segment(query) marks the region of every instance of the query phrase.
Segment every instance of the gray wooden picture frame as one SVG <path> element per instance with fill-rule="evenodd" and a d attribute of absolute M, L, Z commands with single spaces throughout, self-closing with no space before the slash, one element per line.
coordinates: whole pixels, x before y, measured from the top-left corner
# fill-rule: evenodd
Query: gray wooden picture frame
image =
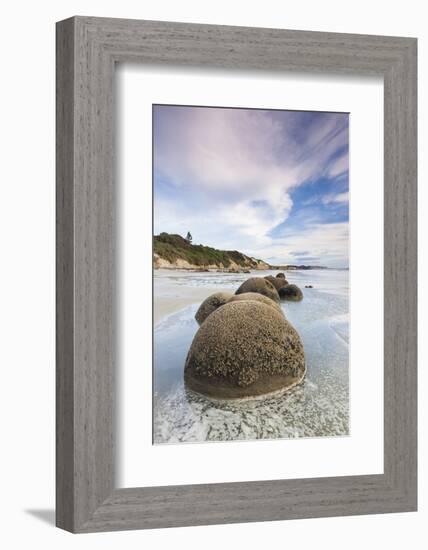
<path fill-rule="evenodd" d="M 413 38 L 360 35 L 82 17 L 74 17 L 57 23 L 57 264 L 56 440 L 56 526 L 74 532 L 149 528 L 411 511 L 417 509 L 417 218 L 417 73 L 417 41 Z M 341 74 L 382 75 L 384 84 L 384 473 L 378 475 L 118 489 L 114 484 L 115 454 L 115 210 L 114 155 L 114 71 L 116 62 L 204 67 L 254 71 L 334 72 Z"/>

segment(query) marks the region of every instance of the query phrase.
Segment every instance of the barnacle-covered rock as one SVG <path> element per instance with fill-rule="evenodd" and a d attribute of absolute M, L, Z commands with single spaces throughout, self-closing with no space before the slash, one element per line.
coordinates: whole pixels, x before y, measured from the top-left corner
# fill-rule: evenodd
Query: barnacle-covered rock
<path fill-rule="evenodd" d="M 212 313 L 200 327 L 193 340 L 186 359 L 184 374 L 186 384 L 192 390 L 216 398 L 225 399 L 257 396 L 292 387 L 303 380 L 305 373 L 305 359 L 303 345 L 297 332 L 294 328 L 276 308 L 253 300 L 241 300 L 227 303 Z"/>

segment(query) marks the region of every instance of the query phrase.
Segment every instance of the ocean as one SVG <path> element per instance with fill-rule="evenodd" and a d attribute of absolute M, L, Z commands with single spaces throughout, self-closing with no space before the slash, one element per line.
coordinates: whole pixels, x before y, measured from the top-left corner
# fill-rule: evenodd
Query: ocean
<path fill-rule="evenodd" d="M 154 326 L 153 381 L 153 444 L 287 438 L 345 436 L 349 434 L 349 271 L 329 270 L 286 271 L 288 282 L 296 284 L 302 289 L 305 298 L 300 302 L 282 302 L 281 306 L 287 318 L 299 333 L 304 345 L 307 373 L 304 382 L 291 390 L 266 397 L 238 401 L 215 401 L 185 389 L 183 381 L 183 371 L 187 353 L 198 326 L 194 316 L 199 306 L 199 301 L 165 317 Z M 240 274 L 155 270 L 154 283 L 154 297 L 180 296 L 180 289 L 208 290 L 227 290 L 234 291 L 250 276 L 276 275 L 274 271 Z M 314 288 L 303 288 L 310 284 Z"/>

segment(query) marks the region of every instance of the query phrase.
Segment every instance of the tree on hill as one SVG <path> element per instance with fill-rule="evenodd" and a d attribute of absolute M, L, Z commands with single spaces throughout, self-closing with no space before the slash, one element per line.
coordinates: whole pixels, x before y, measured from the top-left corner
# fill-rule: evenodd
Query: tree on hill
<path fill-rule="evenodd" d="M 185 239 L 190 245 L 192 241 L 192 236 L 190 232 L 188 232 Z"/>

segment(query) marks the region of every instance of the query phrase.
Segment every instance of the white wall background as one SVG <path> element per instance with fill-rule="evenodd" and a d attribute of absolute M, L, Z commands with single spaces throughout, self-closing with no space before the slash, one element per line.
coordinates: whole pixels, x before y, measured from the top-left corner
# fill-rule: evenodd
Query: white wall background
<path fill-rule="evenodd" d="M 16 0 L 3 5 L 0 38 L 1 42 L 0 133 L 1 138 L 0 219 L 1 259 L 0 278 L 0 364 L 3 377 L 0 386 L 0 439 L 1 445 L 0 542 L 4 548 L 18 548 L 25 545 L 47 550 L 57 548 L 164 548 L 216 548 L 235 544 L 249 549 L 275 545 L 306 549 L 313 548 L 348 549 L 385 547 L 391 549 L 425 547 L 428 516 L 428 489 L 426 469 L 420 468 L 420 512 L 410 514 L 307 520 L 258 524 L 173 529 L 144 532 L 111 533 L 74 536 L 53 528 L 54 486 L 54 93 L 54 22 L 72 15 L 87 15 L 288 28 L 294 29 L 418 36 L 419 42 L 420 213 L 420 257 L 421 281 L 426 281 L 427 261 L 422 246 L 427 227 L 426 216 L 422 216 L 427 200 L 427 164 L 423 154 L 427 150 L 428 94 L 428 30 L 423 2 L 412 0 L 405 2 L 354 0 L 347 2 L 340 0 L 277 2 L 270 0 L 259 2 L 220 0 L 205 2 L 194 0 L 134 2 L 130 0 L 70 0 L 66 2 L 47 0 L 36 2 Z M 428 358 L 426 347 L 420 347 L 420 465 L 428 462 L 426 427 L 428 407 L 425 397 L 428 376 L 424 367 Z M 420 335 L 428 330 L 425 308 L 420 307 Z M 419 294 L 423 305 L 426 301 L 427 287 L 422 283 Z"/>

